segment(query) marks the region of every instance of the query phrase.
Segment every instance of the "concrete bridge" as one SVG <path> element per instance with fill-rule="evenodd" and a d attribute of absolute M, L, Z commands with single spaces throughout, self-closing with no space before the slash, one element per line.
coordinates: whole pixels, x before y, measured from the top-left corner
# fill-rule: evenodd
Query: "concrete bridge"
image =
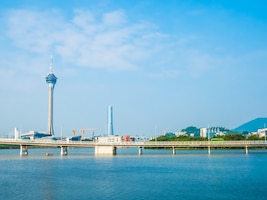
<path fill-rule="evenodd" d="M 176 148 L 203 148 L 207 149 L 207 153 L 211 155 L 211 148 L 243 148 L 245 154 L 249 154 L 248 153 L 249 148 L 267 148 L 267 142 L 260 140 L 251 141 L 247 140 L 237 141 L 184 141 L 164 142 L 160 141 L 138 142 L 99 142 L 77 141 L 68 141 L 45 139 L 26 140 L 22 139 L 0 139 L 0 144 L 19 145 L 20 147 L 20 156 L 28 155 L 28 147 L 60 147 L 60 155 L 68 155 L 68 147 L 81 148 L 95 148 L 95 155 L 116 155 L 117 151 L 117 148 L 122 148 L 127 147 L 138 148 L 139 155 L 142 155 L 142 149 L 146 147 L 167 148 L 173 149 L 171 153 L 176 154 Z"/>

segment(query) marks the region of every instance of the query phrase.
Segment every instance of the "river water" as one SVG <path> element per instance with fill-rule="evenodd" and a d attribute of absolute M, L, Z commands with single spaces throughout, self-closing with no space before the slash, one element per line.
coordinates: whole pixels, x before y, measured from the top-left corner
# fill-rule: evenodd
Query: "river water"
<path fill-rule="evenodd" d="M 267 198 L 266 194 L 267 184 L 267 150 L 250 150 L 248 155 L 244 155 L 244 150 L 230 150 L 226 151 L 218 150 L 213 150 L 209 156 L 206 150 L 199 150 L 177 151 L 177 155 L 172 155 L 171 150 L 144 150 L 143 155 L 139 156 L 137 149 L 128 148 L 130 149 L 118 149 L 118 155 L 105 157 L 98 156 L 94 156 L 93 149 L 69 149 L 69 155 L 61 157 L 59 154 L 61 149 L 29 149 L 29 156 L 19 157 L 19 149 L 11 150 L 0 150 L 0 199 L 62 199 L 66 200 L 71 199 L 79 199 L 136 200 L 144 199 L 146 200 L 183 199 L 187 200 L 194 199 L 203 200 L 211 199 L 222 200 L 245 199 L 249 200 L 253 199 L 262 200 Z M 46 152 L 52 153 L 54 156 L 45 156 Z"/>

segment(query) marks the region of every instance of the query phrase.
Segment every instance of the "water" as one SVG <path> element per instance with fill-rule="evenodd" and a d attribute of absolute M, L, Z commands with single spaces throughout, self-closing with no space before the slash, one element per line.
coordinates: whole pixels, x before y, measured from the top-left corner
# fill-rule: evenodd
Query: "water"
<path fill-rule="evenodd" d="M 111 200 L 124 199 L 130 200 L 149 199 L 214 199 L 218 200 L 222 199 L 256 199 L 260 200 L 266 198 L 265 194 L 267 181 L 266 168 L 267 170 L 267 151 L 255 151 L 250 150 L 249 154 L 245 155 L 243 150 L 221 151 L 217 150 L 208 155 L 206 150 L 178 151 L 176 155 L 172 155 L 170 150 L 144 150 L 144 155 L 138 156 L 138 149 L 128 149 L 118 149 L 118 155 L 111 157 L 95 157 L 93 154 L 93 149 L 69 149 L 69 155 L 65 157 L 59 156 L 60 149 L 30 149 L 28 157 L 19 157 L 19 150 L 0 150 L 0 199 L 100 199 L 107 199 Z M 45 156 L 46 151 L 54 154 L 52 156 Z"/>

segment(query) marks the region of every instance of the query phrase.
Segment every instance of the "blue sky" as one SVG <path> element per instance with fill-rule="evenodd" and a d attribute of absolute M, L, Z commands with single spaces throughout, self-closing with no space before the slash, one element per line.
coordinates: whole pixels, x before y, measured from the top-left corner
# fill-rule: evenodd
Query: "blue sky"
<path fill-rule="evenodd" d="M 267 116 L 266 76 L 267 72 L 267 17 L 265 1 L 255 0 L 230 1 L 224 0 L 169 0 L 165 1 L 155 0 L 144 0 L 126 1 L 122 0 L 78 1 L 54 1 L 15 0 L 1 2 L 0 9 L 1 28 L 0 33 L 0 72 L 1 76 L 0 95 L 0 136 L 11 134 L 15 126 L 26 132 L 30 130 L 47 131 L 47 115 L 48 93 L 45 77 L 48 72 L 51 53 L 54 58 L 54 73 L 58 78 L 54 93 L 54 127 L 56 135 L 60 135 L 61 129 L 64 135 L 71 135 L 72 129 L 96 127 L 96 135 L 105 135 L 107 127 L 107 107 L 112 104 L 114 113 L 114 133 L 120 135 L 136 135 L 148 137 L 161 134 L 165 131 L 178 131 L 191 125 L 199 127 L 218 126 L 233 128 L 254 118 Z"/>

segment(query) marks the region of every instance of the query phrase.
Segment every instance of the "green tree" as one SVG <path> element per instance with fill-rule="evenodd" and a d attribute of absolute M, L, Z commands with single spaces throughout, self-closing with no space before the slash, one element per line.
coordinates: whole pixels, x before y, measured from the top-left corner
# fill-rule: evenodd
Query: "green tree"
<path fill-rule="evenodd" d="M 248 137 L 248 140 L 260 140 L 265 138 L 261 138 L 257 135 L 252 135 Z"/>
<path fill-rule="evenodd" d="M 185 133 L 189 135 L 193 133 L 194 134 L 198 136 L 199 134 L 200 136 L 200 129 L 196 127 L 192 126 L 191 126 L 189 127 L 188 127 L 184 129 L 180 130 L 183 132 L 187 132 Z"/>
<path fill-rule="evenodd" d="M 246 139 L 245 136 L 239 133 L 235 133 L 237 134 L 227 134 L 221 137 L 225 140 L 245 140 Z"/>

